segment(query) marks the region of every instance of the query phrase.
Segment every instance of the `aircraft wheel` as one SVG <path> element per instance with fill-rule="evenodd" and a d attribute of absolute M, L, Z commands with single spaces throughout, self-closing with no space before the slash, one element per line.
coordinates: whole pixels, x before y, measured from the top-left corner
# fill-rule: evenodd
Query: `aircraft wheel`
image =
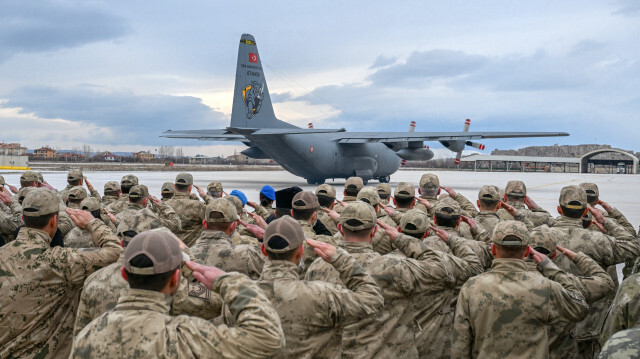
<path fill-rule="evenodd" d="M 389 183 L 390 181 L 390 176 L 382 176 L 384 177 L 379 177 L 379 179 L 378 179 L 380 183 Z"/>
<path fill-rule="evenodd" d="M 368 180 L 363 180 L 363 185 L 367 186 L 366 185 L 368 184 Z"/>
<path fill-rule="evenodd" d="M 307 179 L 307 183 L 310 185 L 318 185 L 323 184 L 325 183 L 325 179 Z"/>

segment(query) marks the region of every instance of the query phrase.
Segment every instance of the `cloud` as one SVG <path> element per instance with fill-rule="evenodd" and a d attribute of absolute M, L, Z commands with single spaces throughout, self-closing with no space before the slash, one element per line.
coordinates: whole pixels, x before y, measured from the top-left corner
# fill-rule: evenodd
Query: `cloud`
<path fill-rule="evenodd" d="M 5 60 L 19 53 L 28 53 L 54 51 L 62 49 L 76 47 L 95 42 L 112 40 L 120 38 L 131 32 L 131 26 L 125 19 L 114 14 L 109 10 L 95 2 L 37 1 L 33 2 L 15 1 L 4 1 L 0 14 L 0 62 Z"/>
<path fill-rule="evenodd" d="M 396 57 L 388 57 L 383 55 L 379 55 L 375 60 L 373 64 L 370 67 L 370 69 L 373 69 L 381 67 L 386 67 L 392 65 L 396 63 L 397 59 Z"/>
<path fill-rule="evenodd" d="M 634 17 L 640 15 L 640 3 L 636 0 L 618 0 L 619 6 L 613 13 L 613 14 L 631 17 Z"/>

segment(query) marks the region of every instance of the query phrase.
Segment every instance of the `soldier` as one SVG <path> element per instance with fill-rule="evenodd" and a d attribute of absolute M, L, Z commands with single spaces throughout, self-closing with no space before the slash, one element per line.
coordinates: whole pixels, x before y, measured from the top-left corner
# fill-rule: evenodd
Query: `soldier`
<path fill-rule="evenodd" d="M 538 206 L 527 194 L 526 185 L 521 181 L 513 180 L 508 182 L 505 188 L 504 199 L 506 203 L 514 207 L 528 218 L 532 222 L 534 226 L 538 226 L 544 224 L 551 226 L 553 225 L 553 219 L 549 212 Z M 508 213 L 504 208 L 496 212 L 501 219 L 510 220 L 515 219 L 512 215 Z"/>
<path fill-rule="evenodd" d="M 600 336 L 600 342 L 605 343 L 611 336 L 620 331 L 633 328 L 640 324 L 640 273 L 636 273 L 625 279 L 621 284 L 606 317 Z"/>
<path fill-rule="evenodd" d="M 240 273 L 226 273 L 216 268 L 203 266 L 187 261 L 197 279 L 209 289 L 221 295 L 236 320 L 235 327 L 217 326 L 201 318 L 185 316 L 171 317 L 169 313 L 171 298 L 178 290 L 183 255 L 178 242 L 170 238 L 168 233 L 149 231 L 137 235 L 125 249 L 123 274 L 131 287 L 122 293 L 114 310 L 105 313 L 90 323 L 76 336 L 71 357 L 120 358 L 128 357 L 147 358 L 172 357 L 188 358 L 203 357 L 267 357 L 273 355 L 284 346 L 284 338 L 277 313 L 268 303 L 267 299 L 257 285 Z"/>
<path fill-rule="evenodd" d="M 332 185 L 326 184 L 322 184 L 317 187 L 315 193 L 318 199 L 321 209 L 318 213 L 318 219 L 327 229 L 333 237 L 338 231 L 336 223 L 328 214 L 324 209 L 333 210 L 335 205 L 336 193 L 335 189 Z"/>
<path fill-rule="evenodd" d="M 260 204 L 250 201 L 246 202 L 250 207 L 254 208 L 256 214 L 260 216 L 266 220 L 270 215 L 274 213 L 272 206 L 275 200 L 275 190 L 270 185 L 264 185 L 261 189 L 259 194 Z"/>
<path fill-rule="evenodd" d="M 172 207 L 154 197 L 149 195 L 147 187 L 143 185 L 136 185 L 129 190 L 128 197 L 129 204 L 124 210 L 116 215 L 116 222 L 118 225 L 117 233 L 123 233 L 119 227 L 121 223 L 126 222 L 129 227 L 132 224 L 144 226 L 144 228 L 149 229 L 165 227 L 174 232 L 179 231 L 181 227 L 181 219 Z M 149 199 L 152 204 L 150 208 L 148 205 Z"/>
<path fill-rule="evenodd" d="M 578 321 L 585 317 L 588 307 L 582 295 L 571 279 L 544 255 L 534 251 L 534 257 L 539 264 L 542 274 L 529 271 L 523 259 L 529 254 L 529 233 L 523 222 L 511 221 L 497 223 L 493 235 L 492 252 L 495 258 L 490 271 L 471 278 L 463 285 L 458 300 L 454 324 L 452 354 L 453 358 L 548 358 L 548 340 L 547 327 L 563 321 Z"/>
<path fill-rule="evenodd" d="M 581 218 L 587 211 L 587 198 L 585 190 L 578 186 L 566 186 L 561 190 L 558 209 L 561 216 L 556 218 L 552 227 L 552 231 L 564 234 L 564 236 L 558 235 L 558 245 L 576 252 L 581 251 L 593 259 L 603 268 L 617 264 L 636 257 L 640 254 L 640 245 L 631 235 L 610 219 L 606 220 L 597 212 L 592 212 L 602 223 L 609 233 L 623 233 L 628 236 L 613 237 L 600 232 L 583 228 Z M 599 351 L 600 346 L 599 337 L 599 332 L 608 308 L 613 298 L 610 295 L 590 305 L 587 318 L 576 325 L 576 335 L 581 355 L 585 357 L 595 357 Z M 571 272 L 575 275 L 582 275 L 578 272 Z"/>
<path fill-rule="evenodd" d="M 393 241 L 394 247 L 404 255 L 395 252 L 385 255 L 381 255 L 373 250 L 371 243 L 376 231 L 376 213 L 370 205 L 361 201 L 353 201 L 342 211 L 338 227 L 345 238 L 340 246 L 353 256 L 372 276 L 381 289 L 384 299 L 384 307 L 378 314 L 364 319 L 345 328 L 343 334 L 343 358 L 358 357 L 383 358 L 418 357 L 414 339 L 415 329 L 413 322 L 412 300 L 415 296 L 430 291 L 436 291 L 452 287 L 455 283 L 453 263 L 449 255 L 435 251 L 414 238 L 391 231 L 387 233 Z M 308 269 L 306 280 L 321 280 L 331 283 L 344 285 L 334 267 L 323 261 L 317 260 Z M 479 262 L 472 252 L 465 267 L 479 269 Z M 452 236 L 446 243 L 450 246 L 459 246 L 459 241 Z"/>
<path fill-rule="evenodd" d="M 232 203 L 231 204 L 235 207 L 238 217 L 240 224 L 244 223 L 247 224 L 235 229 L 233 233 L 231 241 L 233 245 L 246 244 L 255 246 L 259 246 L 259 240 L 252 233 L 247 227 L 248 225 L 255 224 L 255 220 L 251 217 L 244 211 L 244 207 L 242 201 L 238 196 L 234 195 L 229 195 L 222 198 Z"/>
<path fill-rule="evenodd" d="M 102 201 L 103 206 L 107 206 L 117 201 L 120 195 L 120 184 L 115 181 L 109 181 L 105 183 L 104 188 L 103 194 Z"/>
<path fill-rule="evenodd" d="M 203 264 L 220 268 L 226 271 L 235 271 L 246 274 L 253 279 L 257 279 L 262 271 L 265 258 L 255 245 L 233 245 L 230 240 L 237 226 L 238 215 L 235 207 L 230 201 L 226 200 L 227 197 L 214 199 L 207 206 L 205 212 L 205 219 L 202 224 L 204 228 L 200 236 L 192 247 L 191 252 L 195 261 Z"/>
<path fill-rule="evenodd" d="M 69 192 L 73 187 L 78 186 L 82 187 L 85 183 L 91 195 L 101 201 L 101 195 L 96 191 L 92 185 L 83 175 L 82 171 L 79 169 L 72 169 L 68 172 L 67 179 L 68 185 L 61 191 L 59 193 L 60 198 L 66 202 Z M 44 179 L 40 179 L 40 183 L 44 183 Z"/>
<path fill-rule="evenodd" d="M 176 177 L 174 188 L 175 192 L 174 197 L 168 200 L 167 204 L 172 207 L 179 216 L 181 221 L 181 228 L 174 232 L 188 247 L 192 246 L 203 230 L 202 223 L 205 217 L 205 204 L 196 198 L 190 196 L 191 194 L 193 182 L 193 176 L 188 173 L 179 173 Z"/>
<path fill-rule="evenodd" d="M 173 198 L 174 194 L 175 194 L 174 185 L 172 182 L 164 182 L 161 188 L 161 197 L 162 202 L 165 202 L 170 199 Z"/>
<path fill-rule="evenodd" d="M 264 235 L 263 252 L 269 259 L 265 264 L 264 269 L 258 283 L 278 312 L 286 339 L 286 348 L 273 358 L 339 358 L 342 350 L 341 332 L 344 326 L 376 314 L 383 307 L 383 298 L 377 284 L 352 256 L 342 249 L 310 239 L 297 222 L 289 217 L 285 217 L 272 221 L 268 226 Z M 298 267 L 302 261 L 305 238 L 310 248 L 314 248 L 325 262 L 335 268 L 346 287 L 319 281 L 306 281 L 298 280 Z M 310 192 L 301 192 L 296 196 L 309 197 Z"/>
<path fill-rule="evenodd" d="M 356 201 L 357 194 L 364 186 L 362 178 L 358 177 L 350 177 L 346 180 L 343 194 L 344 194 L 343 200 L 344 204 L 339 202 L 334 208 L 335 212 L 340 213 L 349 202 Z"/>
<path fill-rule="evenodd" d="M 396 226 L 394 221 L 380 206 L 381 200 L 376 189 L 372 187 L 363 187 L 358 194 L 357 199 L 371 205 L 376 212 L 378 222 L 382 222 L 392 227 Z M 383 255 L 392 252 L 394 249 L 391 240 L 384 230 L 378 229 L 371 242 L 373 250 Z"/>
<path fill-rule="evenodd" d="M 90 233 L 86 230 L 75 227 L 64 237 L 64 246 L 70 248 L 93 248 L 95 247 Z M 101 202 L 94 197 L 88 197 L 81 201 L 78 209 L 90 212 L 94 218 L 100 219 L 104 223 L 115 233 L 116 229 L 115 225 L 111 222 L 110 218 L 105 216 L 103 219 L 101 208 Z"/>
<path fill-rule="evenodd" d="M 96 251 L 82 251 L 75 249 L 57 247 L 51 248 L 50 243 L 57 229 L 59 200 L 56 194 L 46 189 L 38 189 L 28 193 L 23 202 L 23 209 L 25 226 L 21 229 L 12 245 L 0 247 L 0 273 L 2 273 L 2 289 L 0 293 L 0 317 L 2 321 L 3 329 L 0 333 L 0 357 L 7 358 L 68 357 L 71 346 L 73 325 L 80 287 L 88 275 L 100 268 L 114 262 L 122 251 L 117 238 L 101 221 L 94 218 L 89 212 L 71 209 L 66 210 L 77 226 L 90 232 L 95 246 L 101 248 Z"/>
<path fill-rule="evenodd" d="M 440 186 L 438 175 L 426 173 L 420 179 L 418 192 L 425 201 L 421 201 L 416 206 L 417 209 L 427 212 L 429 216 L 433 216 L 434 209 L 439 199 L 438 197 L 443 189 L 449 197 L 458 202 L 462 210 L 462 215 L 471 218 L 475 217 L 478 212 L 470 201 L 461 194 L 448 187 Z"/>
<path fill-rule="evenodd" d="M 13 240 L 16 232 L 24 223 L 22 219 L 22 208 L 17 199 L 12 198 L 11 193 L 5 186 L 0 191 L 0 202 L 4 206 L 3 210 L 0 210 L 0 246 Z"/>
<path fill-rule="evenodd" d="M 74 325 L 74 336 L 77 336 L 82 329 L 93 320 L 106 312 L 114 309 L 122 292 L 129 288 L 127 282 L 122 275 L 122 268 L 124 264 L 124 251 L 116 262 L 93 273 L 85 280 Z M 191 281 L 190 271 L 184 264 L 181 269 L 181 276 L 179 286 L 171 304 L 170 315 L 179 315 L 183 314 L 197 316 L 206 319 L 212 319 L 221 314 L 222 299 L 217 293 L 213 293 L 201 283 Z M 160 227 L 155 229 L 151 229 L 143 224 L 126 223 L 120 227 L 123 231 L 120 237 L 122 246 L 126 248 L 130 241 L 138 233 L 142 233 L 146 231 L 165 231 L 163 237 L 177 242 L 180 240 L 166 228 Z M 179 242 L 180 247 L 187 257 L 189 252 L 184 243 Z"/>
<path fill-rule="evenodd" d="M 21 188 L 32 187 L 40 187 L 40 184 L 39 179 L 36 173 L 32 171 L 26 171 L 21 174 L 20 178 L 20 182 Z"/>
<path fill-rule="evenodd" d="M 502 206 L 515 220 L 523 222 L 529 230 L 533 229 L 534 225 L 524 214 L 505 202 L 500 202 L 499 190 L 497 186 L 489 185 L 485 185 L 479 190 L 477 204 L 480 211 L 479 212 L 475 219 L 488 233 L 492 233 L 496 224 L 502 220 L 497 214 L 497 212 Z"/>
<path fill-rule="evenodd" d="M 212 197 L 213 199 L 218 198 L 222 198 L 222 197 L 224 193 L 223 187 L 221 182 L 214 182 L 216 181 L 209 183 L 207 187 L 208 195 Z"/>
<path fill-rule="evenodd" d="M 128 207 L 128 199 L 129 191 L 133 186 L 138 185 L 138 177 L 132 174 L 129 174 L 122 177 L 120 184 L 121 193 L 117 200 L 109 205 L 106 209 L 115 215 L 121 212 Z"/>
<path fill-rule="evenodd" d="M 275 195 L 276 199 L 276 207 L 273 215 L 268 217 L 265 221 L 268 223 L 277 218 L 290 215 L 291 205 L 292 199 L 297 193 L 302 191 L 301 187 L 295 186 L 276 191 Z"/>
<path fill-rule="evenodd" d="M 400 182 L 394 190 L 393 203 L 395 207 L 395 210 L 391 211 L 390 217 L 393 219 L 396 224 L 398 224 L 404 213 L 405 213 L 413 208 L 416 202 L 415 193 L 415 189 L 413 185 L 407 182 Z"/>
<path fill-rule="evenodd" d="M 75 209 L 81 209 L 80 204 L 87 196 L 87 192 L 83 187 L 79 186 L 74 186 L 67 190 L 66 191 L 66 198 L 63 199 L 67 207 Z"/>
<path fill-rule="evenodd" d="M 391 188 L 389 184 L 387 183 L 380 183 L 376 186 L 376 190 L 377 190 L 381 200 L 382 205 L 388 205 L 389 203 L 389 199 L 391 195 Z"/>
<path fill-rule="evenodd" d="M 313 192 L 307 191 L 296 193 L 292 201 L 292 206 L 291 215 L 298 223 L 301 227 L 305 237 L 311 239 L 321 242 L 330 244 L 335 246 L 336 242 L 333 237 L 325 235 L 318 235 L 314 232 L 313 227 L 317 220 L 318 216 L 317 210 L 320 206 L 317 196 Z M 304 249 L 300 263 L 302 269 L 299 274 L 303 279 L 307 269 L 318 256 L 313 246 L 307 246 Z"/>
<path fill-rule="evenodd" d="M 615 334 L 607 341 L 602 349 L 602 351 L 598 357 L 600 359 L 620 359 L 635 358 L 640 350 L 640 328 L 634 328 L 630 329 L 624 330 Z"/>

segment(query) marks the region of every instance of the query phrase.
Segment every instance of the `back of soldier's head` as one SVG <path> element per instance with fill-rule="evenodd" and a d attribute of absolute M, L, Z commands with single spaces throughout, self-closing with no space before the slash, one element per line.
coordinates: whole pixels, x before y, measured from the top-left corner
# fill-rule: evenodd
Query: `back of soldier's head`
<path fill-rule="evenodd" d="M 394 191 L 394 202 L 398 208 L 410 208 L 415 202 L 415 190 L 414 186 L 410 183 L 406 182 L 399 182 Z"/>
<path fill-rule="evenodd" d="M 590 205 L 594 206 L 597 204 L 599 197 L 599 191 L 598 186 L 594 183 L 581 183 L 579 186 L 585 190 L 587 197 L 587 201 Z"/>
<path fill-rule="evenodd" d="M 270 260 L 292 260 L 303 244 L 305 240 L 305 236 L 301 226 L 297 221 L 290 217 L 287 216 L 274 220 L 266 228 L 263 238 L 264 248 Z"/>
<path fill-rule="evenodd" d="M 296 194 L 292 200 L 292 214 L 294 219 L 299 220 L 310 220 L 314 213 L 320 208 L 320 204 L 317 196 L 313 192 L 309 191 L 304 191 Z"/>
<path fill-rule="evenodd" d="M 175 193 L 174 184 L 171 182 L 164 182 L 161 188 L 161 194 L 162 198 L 167 199 L 173 198 L 173 197 Z"/>
<path fill-rule="evenodd" d="M 104 195 L 115 196 L 117 196 L 120 191 L 120 185 L 118 182 L 114 181 L 109 181 L 105 183 L 104 188 Z"/>
<path fill-rule="evenodd" d="M 512 220 L 498 222 L 498 223 L 494 228 L 492 239 L 495 248 L 497 247 L 494 254 L 497 258 L 509 258 L 522 259 L 525 257 L 530 239 L 530 234 L 525 224 L 521 222 Z"/>
<path fill-rule="evenodd" d="M 229 196 L 222 198 L 217 198 L 211 201 L 205 208 L 205 219 L 208 229 L 213 230 L 227 231 L 232 224 L 238 219 L 237 209 L 232 200 L 227 199 Z"/>
<path fill-rule="evenodd" d="M 482 207 L 481 210 L 493 211 L 497 209 L 498 204 L 500 201 L 500 194 L 499 196 L 500 191 L 498 187 L 493 185 L 485 185 L 479 190 L 478 197 L 479 206 Z"/>
<path fill-rule="evenodd" d="M 505 194 L 508 201 L 524 202 L 527 192 L 526 186 L 523 181 L 513 180 L 508 182 L 505 188 Z"/>
<path fill-rule="evenodd" d="M 401 232 L 410 236 L 420 239 L 424 237 L 427 232 L 430 223 L 429 222 L 428 215 L 424 212 L 420 210 L 416 209 L 411 209 L 404 214 L 401 219 L 399 225 Z"/>
<path fill-rule="evenodd" d="M 81 185 L 83 178 L 83 173 L 81 169 L 72 169 L 68 172 L 67 179 L 68 183 L 73 186 L 76 186 Z"/>
<path fill-rule="evenodd" d="M 352 201 L 346 206 L 341 213 L 339 223 L 342 229 L 345 241 L 353 240 L 358 241 L 365 240 L 376 225 L 377 217 L 374 209 L 370 204 L 360 201 Z"/>
<path fill-rule="evenodd" d="M 355 197 L 358 193 L 363 187 L 364 186 L 362 178 L 358 177 L 350 177 L 346 180 L 344 190 L 345 195 Z"/>
<path fill-rule="evenodd" d="M 22 202 L 23 212 L 23 218 L 26 228 L 43 229 L 49 224 L 53 216 L 57 215 L 59 208 L 59 201 L 57 195 L 48 189 L 42 188 L 36 188 L 27 192 Z"/>
<path fill-rule="evenodd" d="M 563 215 L 570 218 L 581 218 L 585 211 L 587 204 L 587 194 L 583 187 L 573 185 L 562 188 L 559 199 L 559 206 L 561 207 Z"/>
<path fill-rule="evenodd" d="M 421 194 L 427 196 L 437 196 L 440 188 L 440 184 L 439 179 L 437 175 L 427 173 L 422 175 L 419 184 Z"/>
<path fill-rule="evenodd" d="M 321 207 L 330 208 L 335 202 L 336 195 L 336 191 L 334 187 L 328 184 L 322 184 L 317 187 L 315 193 L 321 206 Z"/>
<path fill-rule="evenodd" d="M 438 226 L 448 227 L 453 228 L 457 228 L 462 213 L 460 205 L 454 200 L 450 198 L 445 198 L 438 201 L 434 209 L 434 217 L 436 222 Z"/>

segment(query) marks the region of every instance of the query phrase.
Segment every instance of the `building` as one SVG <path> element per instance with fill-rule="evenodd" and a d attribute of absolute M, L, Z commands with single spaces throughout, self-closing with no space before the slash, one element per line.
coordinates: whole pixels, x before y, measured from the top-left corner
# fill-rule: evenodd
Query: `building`
<path fill-rule="evenodd" d="M 28 161 L 27 148 L 22 146 L 17 143 L 0 143 L 0 169 L 16 169 L 23 170 L 28 169 Z"/>
<path fill-rule="evenodd" d="M 147 151 L 141 151 L 133 154 L 133 156 L 136 160 L 143 161 L 150 161 L 155 159 L 155 155 Z"/>
<path fill-rule="evenodd" d="M 114 154 L 109 151 L 104 151 L 94 156 L 94 160 L 98 161 L 111 162 L 117 162 L 121 160 L 120 156 Z"/>
<path fill-rule="evenodd" d="M 22 147 L 20 144 L 16 143 L 0 143 L 0 155 L 13 156 L 19 156 L 26 155 L 27 153 L 27 149 L 26 147 Z"/>
<path fill-rule="evenodd" d="M 56 151 L 51 148 L 47 146 L 45 146 L 34 150 L 33 154 L 31 156 L 33 159 L 38 160 L 53 160 L 57 159 L 58 155 Z"/>

